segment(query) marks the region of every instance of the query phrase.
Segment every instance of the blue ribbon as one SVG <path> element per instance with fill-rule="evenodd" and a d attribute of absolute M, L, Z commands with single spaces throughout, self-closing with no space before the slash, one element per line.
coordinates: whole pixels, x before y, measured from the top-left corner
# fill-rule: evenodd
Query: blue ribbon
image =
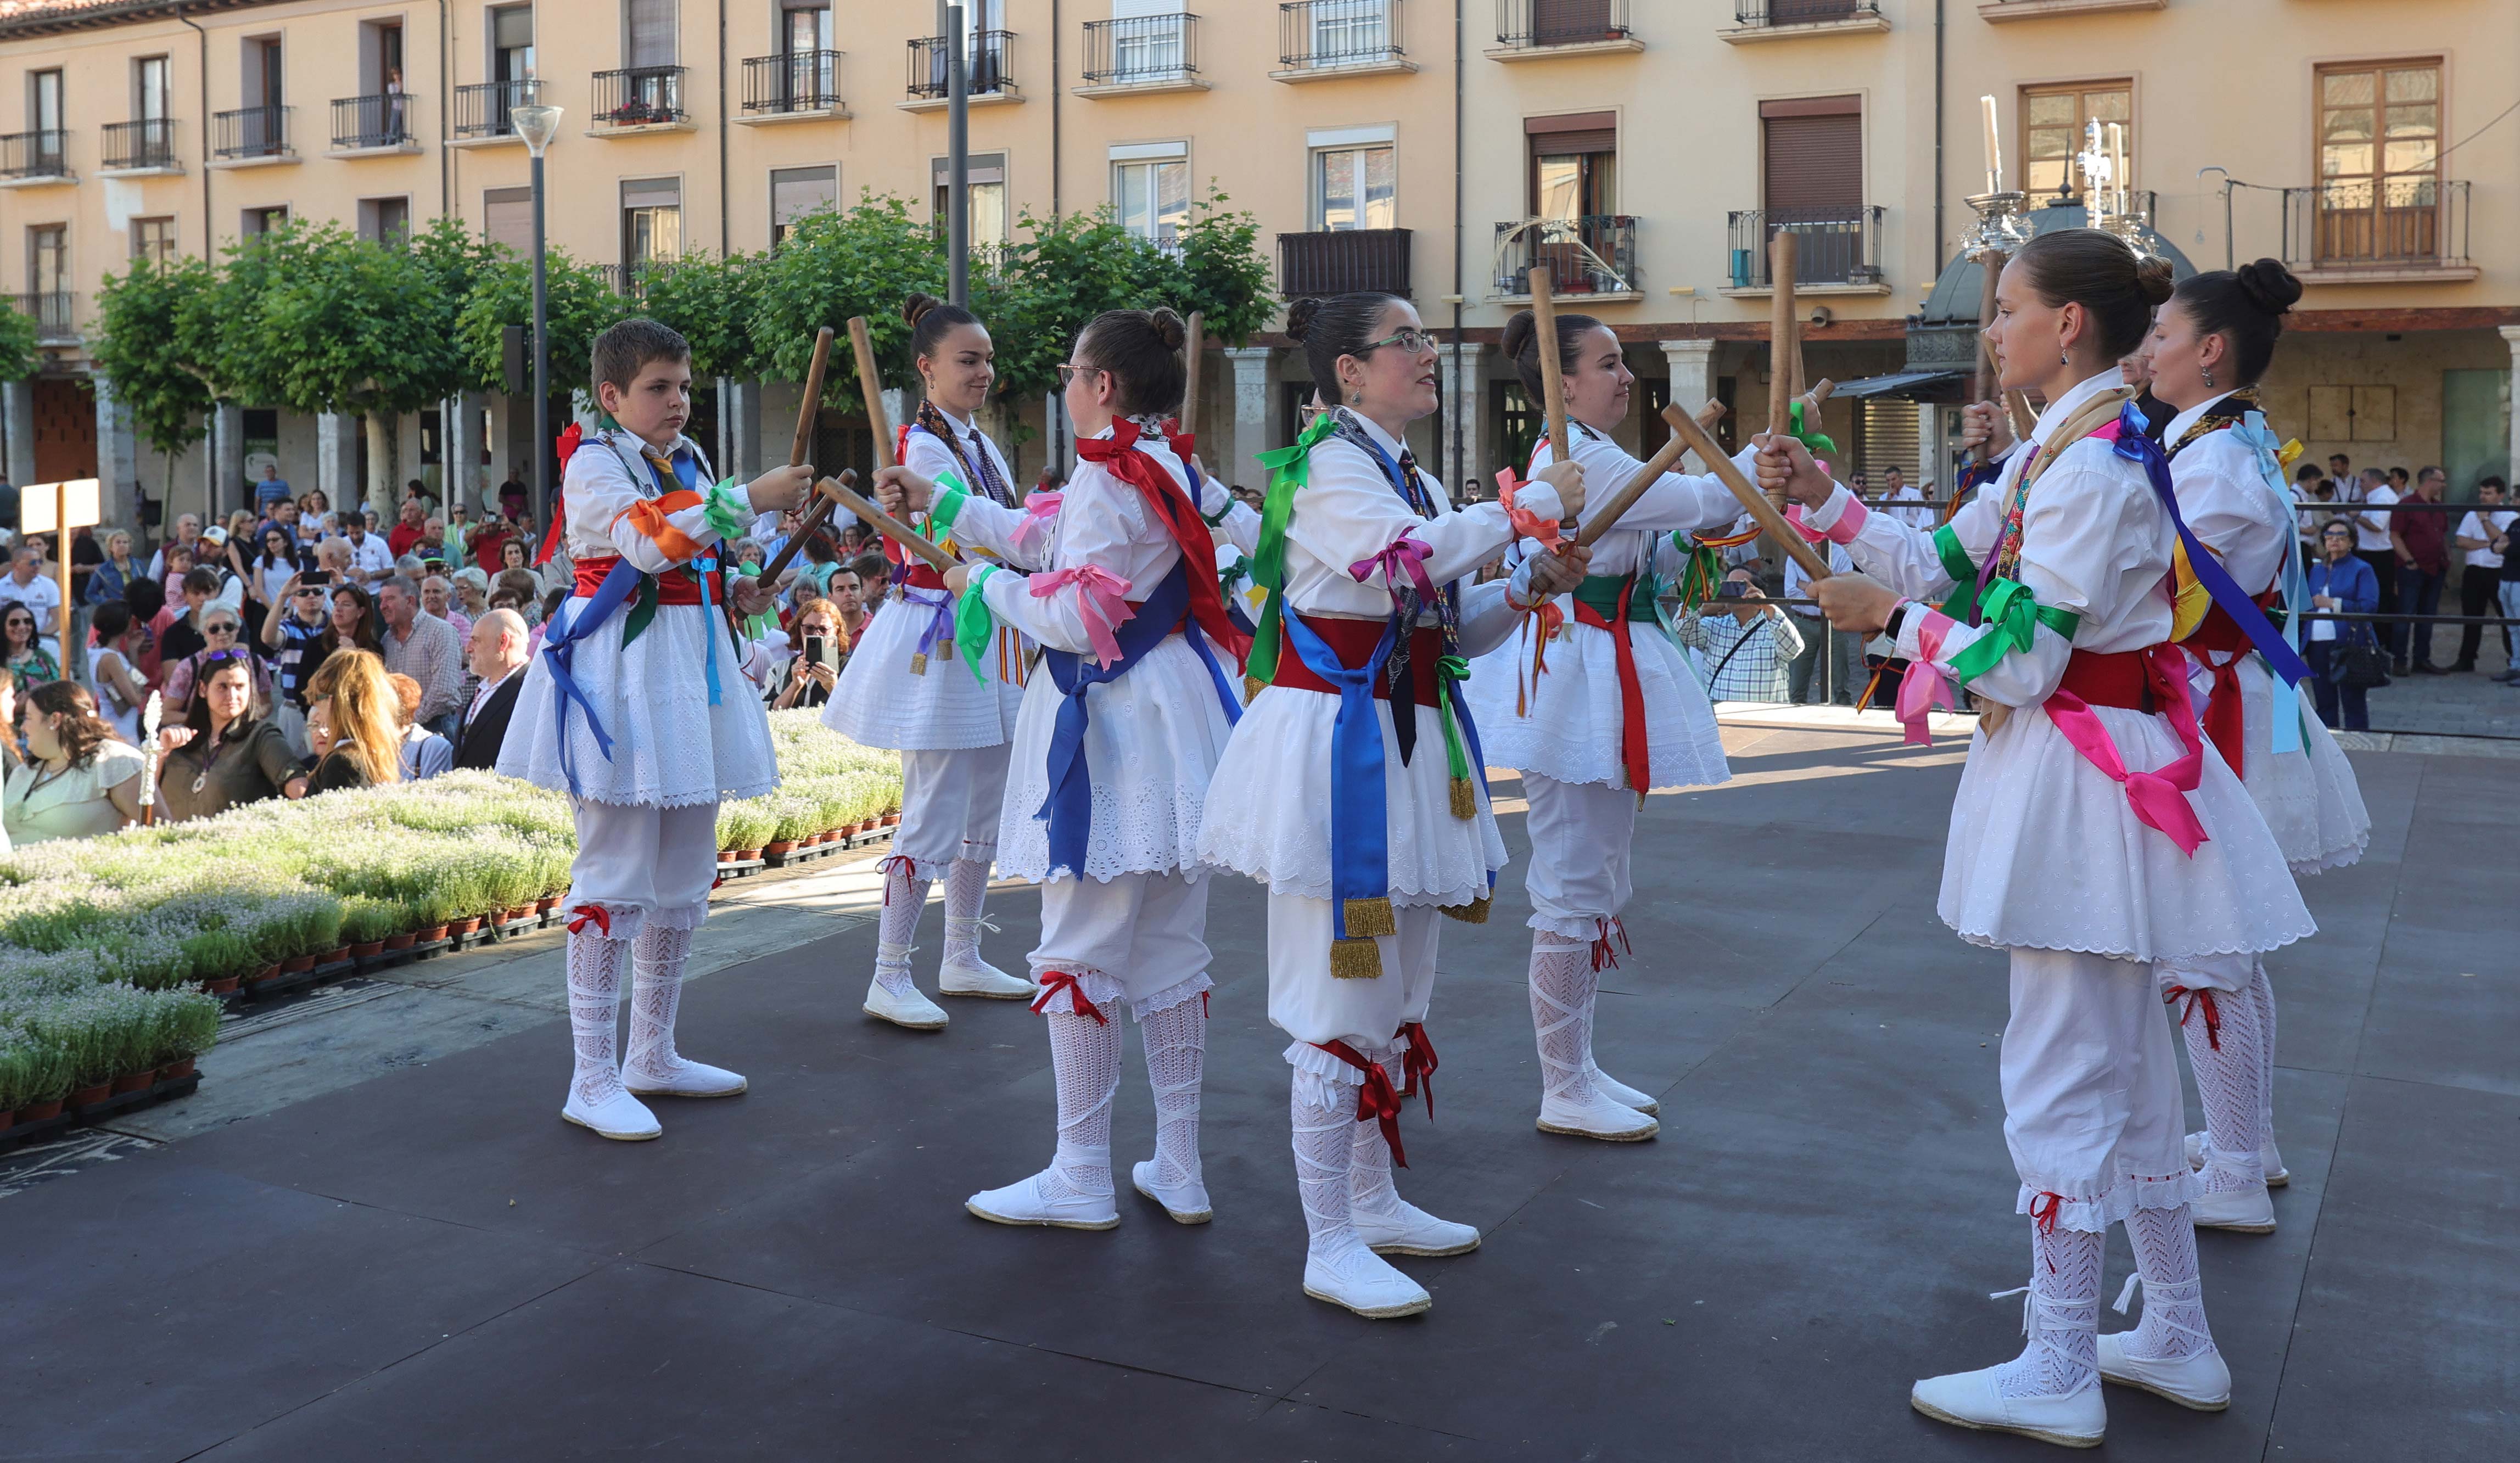
<path fill-rule="evenodd" d="M 717 567 L 717 557 L 712 555 L 692 561 L 691 568 L 698 578 L 700 590 L 705 651 L 704 676 L 709 704 L 713 707 L 721 705 L 721 689 L 718 676 L 715 643 L 716 619 L 710 580 Z"/>
<path fill-rule="evenodd" d="M 951 643 L 954 631 L 954 598 L 942 592 L 926 592 L 905 585 L 902 591 L 904 600 L 930 609 L 931 617 L 917 644 L 918 654 L 931 657 L 938 643 Z M 924 597 L 930 593 L 936 597 L 932 599 Z"/>
<path fill-rule="evenodd" d="M 1343 917 L 1347 900 L 1388 897 L 1387 804 L 1382 732 L 1375 710 L 1374 684 L 1395 643 L 1395 627 L 1388 625 L 1365 667 L 1345 668 L 1334 651 L 1297 613 L 1283 616 L 1287 643 L 1315 675 L 1337 690 L 1340 705 L 1332 728 L 1330 837 L 1334 937 L 1349 938 Z"/>
<path fill-rule="evenodd" d="M 573 647 L 599 630 L 636 592 L 645 575 L 625 557 L 617 559 L 593 597 L 564 601 L 546 633 L 543 652 L 552 675 L 560 762 L 573 795 L 579 788 L 566 725 L 569 704 L 573 701 L 584 710 L 592 733 L 608 762 L 612 758 L 612 741 L 601 723 L 596 708 L 572 679 Z"/>
<path fill-rule="evenodd" d="M 2254 601 L 2224 570 L 2219 559 L 2195 538 L 2180 511 L 2168 460 L 2159 444 L 2146 435 L 2142 415 L 2130 402 L 2121 415 L 2113 450 L 2120 458 L 2140 464 L 2186 552 L 2192 571 L 2213 601 L 2236 623 L 2277 678 L 2289 687 L 2310 674 L 2306 664 Z"/>
<path fill-rule="evenodd" d="M 2295 521 L 2295 500 L 2283 486 L 2279 445 L 2260 412 L 2246 411 L 2240 423 L 2231 428 L 2239 442 L 2255 451 L 2263 481 L 2283 509 L 2283 520 L 2289 528 Z M 2287 531 L 2280 591 L 2289 613 L 2283 629 L 2284 642 L 2298 654 L 2301 643 L 2303 616 L 2312 607 L 2299 534 Z M 2277 678 L 2271 687 L 2271 750 L 2278 753 L 2303 750 L 2302 713 L 2297 686 Z"/>
<path fill-rule="evenodd" d="M 1044 659 L 1063 699 L 1058 712 L 1048 757 L 1049 793 L 1035 817 L 1048 821 L 1049 875 L 1063 869 L 1080 879 L 1086 870 L 1092 824 L 1092 779 L 1083 742 L 1091 719 L 1087 690 L 1122 677 L 1180 625 L 1192 649 L 1205 665 L 1230 724 L 1238 720 L 1240 708 L 1225 674 L 1208 645 L 1194 618 L 1185 619 L 1189 603 L 1188 560 L 1177 558 L 1175 566 L 1113 635 L 1121 654 L 1106 668 L 1088 656 L 1047 647 Z"/>

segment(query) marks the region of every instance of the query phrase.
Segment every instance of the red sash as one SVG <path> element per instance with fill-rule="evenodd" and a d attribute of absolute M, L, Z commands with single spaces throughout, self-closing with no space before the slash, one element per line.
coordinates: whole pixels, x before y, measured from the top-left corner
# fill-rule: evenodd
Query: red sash
<path fill-rule="evenodd" d="M 1573 600 L 1577 622 L 1605 631 L 1613 640 L 1622 712 L 1622 763 L 1631 789 L 1642 798 L 1650 785 L 1649 747 L 1642 690 L 1629 631 L 1628 611 L 1637 581 L 1632 576 L 1620 591 L 1615 620 L 1606 620 L 1580 597 Z"/>
<path fill-rule="evenodd" d="M 652 577 L 657 589 L 657 605 L 697 605 L 703 603 L 699 578 L 688 565 L 680 565 Z M 578 559 L 575 564 L 574 598 L 585 598 L 593 597 L 619 558 L 615 555 Z M 725 603 L 724 576 L 722 570 L 715 575 L 719 582 L 711 587 L 716 602 Z"/>
<path fill-rule="evenodd" d="M 2147 657 L 2144 651 L 2100 652 L 2073 649 L 2058 688 L 2072 693 L 2089 705 L 2137 710 L 2150 715 L 2160 710 L 2152 688 Z"/>
<path fill-rule="evenodd" d="M 2243 697 L 2236 673 L 2239 662 L 2251 647 L 2245 633 L 2222 606 L 2216 603 L 2182 644 L 2189 658 L 2212 674 L 2212 685 L 2201 721 L 2206 736 L 2212 740 L 2235 775 L 2244 775 L 2246 744 Z M 2263 608 L 2272 609 L 2281 600 L 2279 592 L 2272 590 L 2255 601 Z"/>
<path fill-rule="evenodd" d="M 1238 665 L 1249 655 L 1250 640 L 1228 616 L 1219 582 L 1213 570 L 1215 543 L 1196 507 L 1153 458 L 1137 445 L 1142 431 L 1134 421 L 1122 420 L 1113 422 L 1111 437 L 1081 440 L 1076 444 L 1080 458 L 1102 465 L 1113 475 L 1135 487 L 1148 507 L 1172 535 L 1188 567 L 1189 609 L 1210 643 L 1233 655 Z"/>
<path fill-rule="evenodd" d="M 1379 642 L 1387 622 L 1301 615 L 1304 624 L 1318 634 L 1338 657 L 1341 665 L 1353 669 L 1366 665 Z M 1437 662 L 1442 653 L 1441 630 L 1424 625 L 1412 632 L 1409 662 L 1417 705 L 1432 707 L 1438 704 Z M 1299 654 L 1288 653 L 1281 656 L 1272 685 L 1336 695 L 1336 689 L 1312 671 Z M 1374 694 L 1377 699 L 1390 700 L 1388 664 L 1376 677 Z"/>

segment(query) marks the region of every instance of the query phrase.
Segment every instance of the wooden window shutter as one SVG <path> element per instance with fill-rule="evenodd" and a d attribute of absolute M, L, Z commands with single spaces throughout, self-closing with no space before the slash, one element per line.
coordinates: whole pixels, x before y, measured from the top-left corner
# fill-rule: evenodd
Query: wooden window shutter
<path fill-rule="evenodd" d="M 1765 206 L 1772 214 L 1785 209 L 1859 209 L 1863 201 L 1862 116 L 1856 111 L 1811 114 L 1767 115 L 1763 120 L 1765 139 Z"/>

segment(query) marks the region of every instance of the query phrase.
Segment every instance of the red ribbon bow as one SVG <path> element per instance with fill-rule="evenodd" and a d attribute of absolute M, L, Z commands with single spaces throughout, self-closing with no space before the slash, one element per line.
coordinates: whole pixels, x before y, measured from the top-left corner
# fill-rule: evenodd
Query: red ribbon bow
<path fill-rule="evenodd" d="M 1186 562 L 1193 569 L 1209 565 L 1211 570 L 1187 574 L 1191 612 L 1209 641 L 1231 652 L 1238 664 L 1249 655 L 1250 640 L 1228 616 L 1222 591 L 1212 568 L 1215 551 L 1213 537 L 1196 508 L 1164 467 L 1137 444 L 1142 431 L 1136 422 L 1123 420 L 1113 422 L 1111 437 L 1081 440 L 1076 445 L 1080 459 L 1102 465 L 1114 476 L 1136 488 L 1151 511 L 1173 537 Z"/>
<path fill-rule="evenodd" d="M 1062 990 L 1071 999 L 1073 1014 L 1091 1016 L 1098 1024 L 1108 1025 L 1108 1018 L 1086 996 L 1076 975 L 1070 972 L 1052 970 L 1041 973 L 1042 994 L 1030 1004 L 1035 1013 L 1049 1014 L 1048 1005 Z"/>
<path fill-rule="evenodd" d="M 1619 963 L 1612 943 L 1614 932 L 1619 947 L 1632 954 L 1633 947 L 1624 929 L 1623 921 L 1615 917 L 1597 921 L 1598 936 L 1591 948 L 1592 968 L 1596 973 L 1605 968 L 1619 968 Z"/>
<path fill-rule="evenodd" d="M 1430 1122 L 1433 1117 L 1431 1078 L 1438 1066 L 1437 1056 L 1421 1023 L 1410 1022 L 1401 1027 L 1399 1037 L 1408 1042 L 1402 1056 L 1404 1082 L 1398 1095 L 1405 1097 L 1422 1092 Z"/>
<path fill-rule="evenodd" d="M 2063 1200 L 2062 1195 L 2049 1191 L 2044 1191 L 2033 1199 L 2028 1212 L 2039 1235 L 2052 1235 L 2057 1223 Z M 2054 1264 L 2052 1259 L 2048 1262 L 2050 1273 L 2054 1273 Z"/>
<path fill-rule="evenodd" d="M 600 905 L 587 904 L 574 907 L 571 910 L 566 929 L 572 935 L 581 933 L 586 925 L 592 922 L 606 938 L 609 938 L 609 913 Z"/>
<path fill-rule="evenodd" d="M 2178 1024 L 2183 1028 L 2200 1007 L 2203 1011 L 2210 1048 L 2219 1051 L 2219 1031 L 2221 1023 L 2218 1004 L 2212 989 L 2190 989 L 2183 986 L 2171 986 L 2164 994 L 2165 1004 L 2176 1006 L 2183 997 L 2187 1001 L 2186 1008 L 2179 1013 Z"/>
<path fill-rule="evenodd" d="M 1402 1110 L 1399 1091 L 1394 1087 L 1385 1069 L 1378 1063 L 1368 1061 L 1345 1042 L 1332 1042 L 1314 1045 L 1366 1075 L 1360 1090 L 1356 1121 L 1376 1120 L 1396 1167 L 1408 1167 L 1399 1134 L 1398 1119 Z"/>

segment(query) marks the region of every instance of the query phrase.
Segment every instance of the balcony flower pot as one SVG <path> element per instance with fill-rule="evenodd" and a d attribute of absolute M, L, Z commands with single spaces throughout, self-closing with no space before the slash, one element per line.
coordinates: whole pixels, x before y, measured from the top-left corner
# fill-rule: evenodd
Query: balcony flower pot
<path fill-rule="evenodd" d="M 381 940 L 372 942 L 364 942 L 353 945 L 350 949 L 350 953 L 355 957 L 364 959 L 378 955 L 385 949 L 386 942 Z"/>
<path fill-rule="evenodd" d="M 121 1075 L 112 1085 L 112 1094 L 119 1095 L 144 1090 L 153 1085 L 156 1079 L 156 1069 L 151 1068 Z"/>
<path fill-rule="evenodd" d="M 29 1124 L 49 1121 L 61 1114 L 64 1104 L 63 1099 L 57 1098 L 44 1101 L 26 1104 L 18 1110 L 17 1117 L 20 1124 Z"/>
<path fill-rule="evenodd" d="M 296 974 L 311 970 L 317 962 L 317 957 L 311 953 L 292 956 L 281 962 L 277 973 L 286 974 Z"/>
<path fill-rule="evenodd" d="M 196 1068 L 196 1057 L 185 1056 L 158 1068 L 156 1075 L 158 1082 L 171 1082 L 183 1080 L 194 1075 Z"/>
<path fill-rule="evenodd" d="M 94 1086 L 73 1090 L 68 1098 L 68 1105 L 75 1109 L 101 1104 L 110 1099 L 114 1086 L 110 1083 L 101 1083 Z"/>
<path fill-rule="evenodd" d="M 407 950 L 414 944 L 417 937 L 414 932 L 403 932 L 386 937 L 381 944 L 383 951 L 396 951 Z"/>
<path fill-rule="evenodd" d="M 796 846 L 793 840 L 773 840 L 763 846 L 760 852 L 763 857 L 784 856 L 792 851 Z"/>
<path fill-rule="evenodd" d="M 434 943 L 447 938 L 451 927 L 445 922 L 425 927 L 415 932 L 413 939 L 416 943 Z"/>

